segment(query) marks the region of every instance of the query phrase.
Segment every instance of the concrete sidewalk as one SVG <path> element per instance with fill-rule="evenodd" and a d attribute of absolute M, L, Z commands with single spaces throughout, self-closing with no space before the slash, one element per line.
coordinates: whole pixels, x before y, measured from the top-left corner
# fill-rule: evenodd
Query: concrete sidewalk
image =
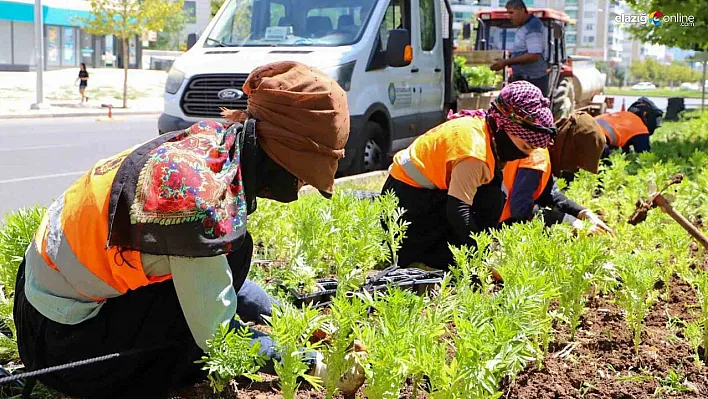
<path fill-rule="evenodd" d="M 128 109 L 122 109 L 123 77 L 123 69 L 89 69 L 90 76 L 86 93 L 89 98 L 88 103 L 80 104 L 79 86 L 75 83 L 79 68 L 73 68 L 45 72 L 44 81 L 45 107 L 40 110 L 31 110 L 31 106 L 35 101 L 36 76 L 34 72 L 0 72 L 0 119 L 66 117 L 95 116 L 108 116 L 108 105 L 113 105 L 113 115 L 126 115 L 157 114 L 163 111 L 163 95 L 166 72 L 150 70 L 128 70 Z"/>

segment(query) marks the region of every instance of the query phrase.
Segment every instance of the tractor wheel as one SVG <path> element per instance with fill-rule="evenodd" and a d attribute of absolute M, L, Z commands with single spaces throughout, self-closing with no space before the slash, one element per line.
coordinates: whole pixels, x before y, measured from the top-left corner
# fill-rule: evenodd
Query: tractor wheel
<path fill-rule="evenodd" d="M 554 93 L 554 98 L 552 106 L 552 112 L 555 120 L 557 121 L 562 118 L 568 117 L 573 111 L 575 103 L 575 96 L 574 87 L 571 80 L 567 78 L 563 78 L 559 83 Z"/>

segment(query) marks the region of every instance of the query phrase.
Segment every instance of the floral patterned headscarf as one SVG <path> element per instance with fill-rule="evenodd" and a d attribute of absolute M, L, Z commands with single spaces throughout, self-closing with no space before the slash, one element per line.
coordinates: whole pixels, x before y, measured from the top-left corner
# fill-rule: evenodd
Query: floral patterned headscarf
<path fill-rule="evenodd" d="M 123 160 L 114 180 L 111 193 L 109 217 L 110 232 L 109 245 L 159 255 L 199 257 L 220 255 L 237 249 L 245 234 L 247 215 L 255 209 L 255 197 L 246 197 L 246 184 L 250 179 L 244 175 L 243 165 L 255 151 L 244 150 L 244 146 L 255 145 L 255 127 L 251 121 L 226 128 L 219 122 L 198 122 L 184 131 L 169 133 L 138 147 Z"/>

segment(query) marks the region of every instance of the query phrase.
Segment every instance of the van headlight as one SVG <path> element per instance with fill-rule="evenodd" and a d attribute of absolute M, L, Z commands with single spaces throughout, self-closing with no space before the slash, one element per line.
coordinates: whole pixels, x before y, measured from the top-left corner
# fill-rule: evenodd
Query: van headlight
<path fill-rule="evenodd" d="M 185 77 L 183 72 L 174 68 L 171 68 L 168 74 L 167 79 L 165 86 L 165 92 L 172 94 L 176 94 L 181 86 L 183 82 Z"/>
<path fill-rule="evenodd" d="M 329 68 L 322 69 L 325 72 L 337 82 L 344 91 L 349 91 L 351 87 L 351 82 L 354 69 L 356 61 L 352 61 L 352 62 Z"/>

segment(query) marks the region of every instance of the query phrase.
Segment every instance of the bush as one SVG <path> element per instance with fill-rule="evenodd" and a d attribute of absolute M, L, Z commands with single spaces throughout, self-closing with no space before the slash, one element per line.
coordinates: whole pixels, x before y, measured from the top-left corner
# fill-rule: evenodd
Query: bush
<path fill-rule="evenodd" d="M 0 342 L 0 361 L 6 361 L 17 357 L 16 344 L 12 338 L 15 334 L 14 323 L 12 319 L 12 312 L 14 297 L 15 282 L 19 265 L 22 261 L 25 251 L 33 238 L 34 232 L 38 229 L 46 208 L 36 207 L 30 208 L 24 208 L 7 215 L 4 221 L 0 226 L 0 285 Z"/>

